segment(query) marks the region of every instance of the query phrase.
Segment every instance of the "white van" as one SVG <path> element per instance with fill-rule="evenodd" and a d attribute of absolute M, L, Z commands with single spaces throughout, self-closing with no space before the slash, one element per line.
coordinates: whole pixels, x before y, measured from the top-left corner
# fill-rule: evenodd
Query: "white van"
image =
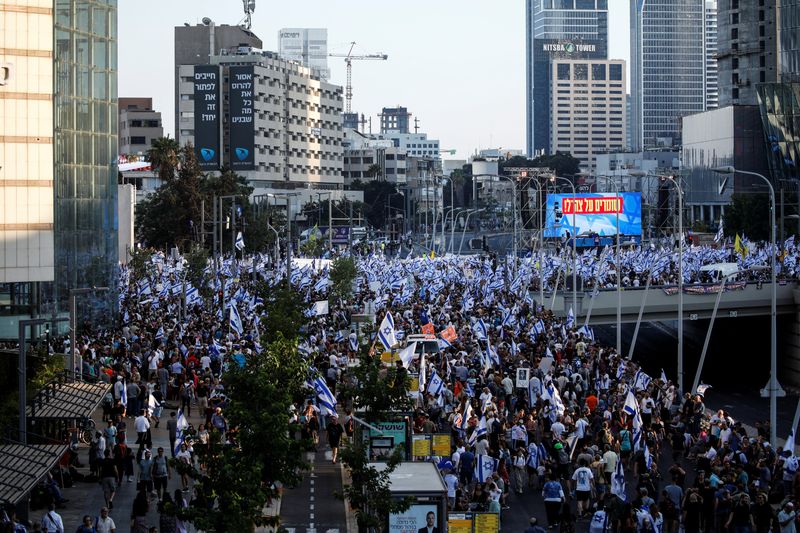
<path fill-rule="evenodd" d="M 711 264 L 701 267 L 701 271 L 709 274 L 714 282 L 721 282 L 724 278 L 728 281 L 735 281 L 740 270 L 737 263 L 716 263 L 715 264 Z"/>

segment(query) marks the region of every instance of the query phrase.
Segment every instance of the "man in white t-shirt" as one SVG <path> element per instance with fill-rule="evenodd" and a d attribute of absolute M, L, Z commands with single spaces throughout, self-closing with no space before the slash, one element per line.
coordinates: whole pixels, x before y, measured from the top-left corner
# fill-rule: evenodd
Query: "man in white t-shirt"
<path fill-rule="evenodd" d="M 580 466 L 574 472 L 572 477 L 573 487 L 577 503 L 577 511 L 579 519 L 584 517 L 591 505 L 591 497 L 594 485 L 593 479 L 593 475 L 584 458 L 579 461 Z"/>
<path fill-rule="evenodd" d="M 458 478 L 452 470 L 445 475 L 444 479 L 447 489 L 448 505 L 448 509 L 451 510 L 455 508 L 456 493 L 458 486 Z"/>
<path fill-rule="evenodd" d="M 551 430 L 553 434 L 554 439 L 560 440 L 563 434 L 566 429 L 562 422 L 562 418 L 559 416 L 556 422 L 551 425 Z"/>
<path fill-rule="evenodd" d="M 109 515 L 109 511 L 107 507 L 103 507 L 100 511 L 100 516 L 95 518 L 95 528 L 98 533 L 116 533 L 116 526 L 113 520 Z"/>

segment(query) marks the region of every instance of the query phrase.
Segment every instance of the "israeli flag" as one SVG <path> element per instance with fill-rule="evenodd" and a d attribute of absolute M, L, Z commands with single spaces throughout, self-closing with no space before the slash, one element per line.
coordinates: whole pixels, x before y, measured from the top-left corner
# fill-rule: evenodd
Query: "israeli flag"
<path fill-rule="evenodd" d="M 667 377 L 662 367 L 661 371 L 661 375 L 660 378 L 662 382 L 666 384 L 668 381 Z"/>
<path fill-rule="evenodd" d="M 184 443 L 185 439 L 183 434 L 185 430 L 190 426 L 184 415 L 182 409 L 179 409 L 176 424 L 177 428 L 175 445 L 174 452 L 176 454 L 180 452 L 180 446 Z"/>
<path fill-rule="evenodd" d="M 528 452 L 527 465 L 533 468 L 537 468 L 545 462 L 548 454 L 546 449 L 542 443 L 531 442 L 528 446 Z"/>
<path fill-rule="evenodd" d="M 216 339 L 213 339 L 211 344 L 208 347 L 208 352 L 209 356 L 214 357 L 218 357 L 221 355 L 220 346 Z"/>
<path fill-rule="evenodd" d="M 311 382 L 311 384 L 316 393 L 317 401 L 320 407 L 321 414 L 331 415 L 336 413 L 336 409 L 337 401 L 335 397 L 328 387 L 325 381 L 322 377 L 318 377 Z"/>
<path fill-rule="evenodd" d="M 126 382 L 124 379 L 122 382 L 122 387 L 120 395 L 120 401 L 123 406 L 126 406 L 128 401 L 127 394 L 127 389 Z"/>
<path fill-rule="evenodd" d="M 444 386 L 444 382 L 438 375 L 435 370 L 430 378 L 427 388 L 427 392 L 435 396 L 439 396 L 441 393 Z"/>
<path fill-rule="evenodd" d="M 783 446 L 784 451 L 789 451 L 793 457 L 794 456 L 795 446 L 795 436 L 793 428 L 789 434 L 788 438 L 786 440 L 784 447 Z"/>
<path fill-rule="evenodd" d="M 476 458 L 474 476 L 480 483 L 484 483 L 490 479 L 491 479 L 493 473 L 496 471 L 500 461 L 488 455 L 478 455 Z"/>
<path fill-rule="evenodd" d="M 342 331 L 340 330 L 339 329 L 336 333 L 334 340 L 335 343 L 343 342 L 345 339 L 345 338 Z"/>
<path fill-rule="evenodd" d="M 572 307 L 570 307 L 567 317 L 566 323 L 566 327 L 567 329 L 571 329 L 574 325 L 575 321 L 575 316 Z"/>
<path fill-rule="evenodd" d="M 644 457 L 646 466 L 649 471 L 652 468 L 653 460 L 652 456 L 649 451 L 649 449 L 646 443 L 645 442 L 644 449 Z"/>
<path fill-rule="evenodd" d="M 161 341 L 164 337 L 164 330 L 162 325 L 157 332 L 155 336 L 155 340 Z"/>
<path fill-rule="evenodd" d="M 419 369 L 418 386 L 418 392 L 423 393 L 426 389 L 426 363 L 425 354 L 423 351 L 420 355 Z"/>
<path fill-rule="evenodd" d="M 476 335 L 478 339 L 484 341 L 488 340 L 488 335 L 487 328 L 482 318 L 473 325 L 473 331 Z"/>
<path fill-rule="evenodd" d="M 632 417 L 638 413 L 639 409 L 638 403 L 634 394 L 630 389 L 627 394 L 625 402 L 623 407 L 623 411 Z"/>
<path fill-rule="evenodd" d="M 452 348 L 452 344 L 450 342 L 443 338 L 438 338 L 437 340 L 438 346 L 440 351 L 445 350 L 449 348 Z"/>
<path fill-rule="evenodd" d="M 646 389 L 652 380 L 652 378 L 641 370 L 638 370 L 635 377 L 634 384 L 634 388 L 637 390 L 642 390 Z"/>
<path fill-rule="evenodd" d="M 353 351 L 358 351 L 358 340 L 357 336 L 355 332 L 351 332 L 348 337 L 350 348 Z"/>
<path fill-rule="evenodd" d="M 585 325 L 578 329 L 578 333 L 583 335 L 592 341 L 596 340 L 595 339 L 594 334 L 592 328 L 589 327 Z"/>
<path fill-rule="evenodd" d="M 397 342 L 395 334 L 394 322 L 391 314 L 388 310 L 382 321 L 378 332 L 378 336 L 381 342 L 384 346 L 386 350 L 390 350 Z"/>
<path fill-rule="evenodd" d="M 718 243 L 724 240 L 723 220 L 721 218 L 718 229 L 718 230 L 715 235 L 714 240 L 715 243 Z"/>
<path fill-rule="evenodd" d="M 405 348 L 398 353 L 399 358 L 403 367 L 408 368 L 414 356 L 417 344 L 415 341 Z"/>
<path fill-rule="evenodd" d="M 460 427 L 461 430 L 466 431 L 468 424 L 469 419 L 472 417 L 473 411 L 471 404 L 471 401 L 468 400 L 465 405 L 465 409 L 463 413 L 461 422 Z"/>
<path fill-rule="evenodd" d="M 230 307 L 230 316 L 229 318 L 230 328 L 237 333 L 237 335 L 241 336 L 244 330 L 241 318 L 238 309 L 236 305 L 232 303 Z"/>
<path fill-rule="evenodd" d="M 623 501 L 627 501 L 625 476 L 622 461 L 618 459 L 616 470 L 612 476 L 611 485 L 611 493 L 619 497 Z"/>
<path fill-rule="evenodd" d="M 235 244 L 236 249 L 240 251 L 244 249 L 245 245 L 243 237 L 242 232 L 238 232 L 237 235 L 236 239 Z"/>
<path fill-rule="evenodd" d="M 470 436 L 467 443 L 471 446 L 474 446 L 480 436 L 487 434 L 488 431 L 485 417 L 481 417 L 481 418 L 475 430 Z"/>
<path fill-rule="evenodd" d="M 466 393 L 470 398 L 475 397 L 475 393 L 473 388 L 471 384 L 468 381 L 466 384 L 465 391 Z"/>

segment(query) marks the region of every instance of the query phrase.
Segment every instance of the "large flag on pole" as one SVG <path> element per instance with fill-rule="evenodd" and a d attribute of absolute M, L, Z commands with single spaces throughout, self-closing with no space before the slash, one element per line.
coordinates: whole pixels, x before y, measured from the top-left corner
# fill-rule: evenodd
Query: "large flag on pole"
<path fill-rule="evenodd" d="M 316 393 L 318 403 L 322 414 L 331 415 L 336 413 L 336 407 L 337 401 L 335 397 L 328 387 L 325 381 L 322 377 L 318 377 L 311 382 L 311 384 Z"/>
<path fill-rule="evenodd" d="M 492 476 L 492 474 L 496 471 L 500 461 L 488 455 L 479 455 L 476 457 L 474 477 L 481 483 L 488 481 Z"/>
<path fill-rule="evenodd" d="M 718 243 L 724 240 L 723 220 L 721 217 L 717 233 L 715 234 L 714 241 L 716 243 Z"/>
<path fill-rule="evenodd" d="M 236 304 L 232 302 L 230 308 L 230 328 L 234 331 L 240 336 L 242 335 L 244 330 L 241 318 Z"/>
<path fill-rule="evenodd" d="M 393 319 L 391 314 L 388 310 L 382 321 L 378 332 L 378 336 L 386 350 L 390 350 L 397 342 Z"/>
<path fill-rule="evenodd" d="M 617 496 L 623 501 L 626 501 L 627 497 L 626 492 L 626 487 L 625 476 L 623 468 L 623 464 L 621 460 L 618 460 L 616 470 L 612 476 L 611 485 L 611 492 Z"/>
<path fill-rule="evenodd" d="M 417 346 L 417 342 L 413 342 L 397 354 L 404 368 L 408 368 L 412 360 Z"/>

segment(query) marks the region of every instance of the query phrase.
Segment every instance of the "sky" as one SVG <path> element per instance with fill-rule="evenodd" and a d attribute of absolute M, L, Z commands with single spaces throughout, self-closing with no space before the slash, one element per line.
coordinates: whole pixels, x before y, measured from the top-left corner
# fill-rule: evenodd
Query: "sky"
<path fill-rule="evenodd" d="M 525 0 L 501 0 L 494 2 L 471 0 L 405 0 L 399 3 L 382 0 L 257 0 L 251 28 L 268 50 L 277 50 L 278 30 L 285 27 L 327 27 L 329 53 L 346 53 L 352 40 L 357 43 L 353 53 L 386 53 L 388 61 L 353 61 L 353 110 L 372 117 L 373 131 L 379 131 L 378 114 L 382 107 L 405 106 L 419 121 L 420 131 L 440 140 L 440 148 L 457 150 L 449 159 L 466 159 L 477 150 L 486 148 L 525 149 Z M 219 24 L 237 25 L 244 17 L 241 0 L 127 0 L 119 2 L 119 97 L 153 97 L 155 110 L 161 111 L 165 132 L 174 137 L 174 64 L 174 27 L 188 23 L 194 25 L 207 16 Z M 629 59 L 629 0 L 610 0 L 609 59 Z M 344 60 L 330 57 L 331 83 L 345 85 Z"/>

